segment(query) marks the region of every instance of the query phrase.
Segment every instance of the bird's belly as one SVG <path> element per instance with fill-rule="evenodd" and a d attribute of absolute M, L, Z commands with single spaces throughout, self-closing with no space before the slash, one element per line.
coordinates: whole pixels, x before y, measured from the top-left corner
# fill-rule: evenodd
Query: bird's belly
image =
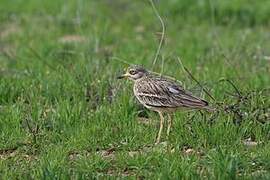
<path fill-rule="evenodd" d="M 167 113 L 174 112 L 181 109 L 181 108 L 176 107 L 178 108 L 172 107 L 154 107 L 146 105 L 144 105 L 145 107 L 153 111 L 160 112 L 166 112 Z"/>

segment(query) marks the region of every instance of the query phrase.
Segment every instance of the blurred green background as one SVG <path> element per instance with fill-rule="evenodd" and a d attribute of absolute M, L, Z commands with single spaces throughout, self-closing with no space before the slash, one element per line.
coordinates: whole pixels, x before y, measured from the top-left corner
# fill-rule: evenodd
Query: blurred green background
<path fill-rule="evenodd" d="M 208 178 L 213 179 L 269 179 L 270 165 L 269 121 L 270 113 L 269 88 L 270 82 L 270 1 L 264 0 L 158 0 L 154 2 L 166 26 L 165 41 L 154 70 L 174 77 L 183 82 L 186 88 L 214 103 L 182 69 L 176 57 L 181 57 L 182 62 L 192 73 L 210 92 L 226 111 L 222 111 L 214 116 L 209 114 L 202 115 L 198 112 L 176 113 L 174 127 L 166 146 L 152 146 L 158 129 L 158 115 L 141 108 L 133 98 L 131 82 L 116 81 L 115 77 L 128 65 L 115 59 L 120 58 L 131 64 L 140 64 L 151 69 L 160 38 L 161 26 L 148 0 L 131 1 L 125 0 L 55 0 L 1 0 L 0 5 L 0 168 L 0 179 L 69 179 L 119 177 L 157 179 L 179 178 L 190 179 Z M 232 81 L 240 92 L 240 96 L 230 84 L 219 81 L 226 78 Z"/>

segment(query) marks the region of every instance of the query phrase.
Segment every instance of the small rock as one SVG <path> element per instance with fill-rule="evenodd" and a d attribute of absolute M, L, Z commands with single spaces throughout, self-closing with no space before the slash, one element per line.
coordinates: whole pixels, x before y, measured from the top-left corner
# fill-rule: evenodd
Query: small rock
<path fill-rule="evenodd" d="M 78 35 L 66 35 L 64 36 L 59 38 L 58 40 L 59 42 L 64 44 L 67 43 L 81 43 L 86 42 L 86 37 L 85 37 Z"/>

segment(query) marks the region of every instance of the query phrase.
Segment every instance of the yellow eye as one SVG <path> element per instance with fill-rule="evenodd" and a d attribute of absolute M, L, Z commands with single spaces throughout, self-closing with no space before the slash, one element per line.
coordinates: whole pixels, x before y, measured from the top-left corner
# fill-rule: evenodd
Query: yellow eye
<path fill-rule="evenodd" d="M 128 72 L 132 75 L 135 75 L 136 73 L 136 71 L 135 70 L 131 70 Z"/>

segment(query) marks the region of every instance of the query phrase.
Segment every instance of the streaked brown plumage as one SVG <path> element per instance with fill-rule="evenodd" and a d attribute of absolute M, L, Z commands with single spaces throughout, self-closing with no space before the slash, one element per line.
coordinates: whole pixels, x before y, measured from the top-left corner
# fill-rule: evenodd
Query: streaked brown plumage
<path fill-rule="evenodd" d="M 168 113 L 168 123 L 167 136 L 170 132 L 171 122 L 171 117 L 169 112 L 173 112 L 179 109 L 199 109 L 210 110 L 212 109 L 208 106 L 208 102 L 204 100 L 194 96 L 188 91 L 183 89 L 183 87 L 174 81 L 170 79 L 164 77 L 158 76 L 148 71 L 142 67 L 136 65 L 128 68 L 125 74 L 119 77 L 120 78 L 128 77 L 130 79 L 134 81 L 134 85 L 133 90 L 136 97 L 141 104 L 150 109 L 159 113 L 161 121 L 160 122 L 160 128 L 156 142 L 159 143 L 163 127 L 164 120 L 163 113 Z"/>

